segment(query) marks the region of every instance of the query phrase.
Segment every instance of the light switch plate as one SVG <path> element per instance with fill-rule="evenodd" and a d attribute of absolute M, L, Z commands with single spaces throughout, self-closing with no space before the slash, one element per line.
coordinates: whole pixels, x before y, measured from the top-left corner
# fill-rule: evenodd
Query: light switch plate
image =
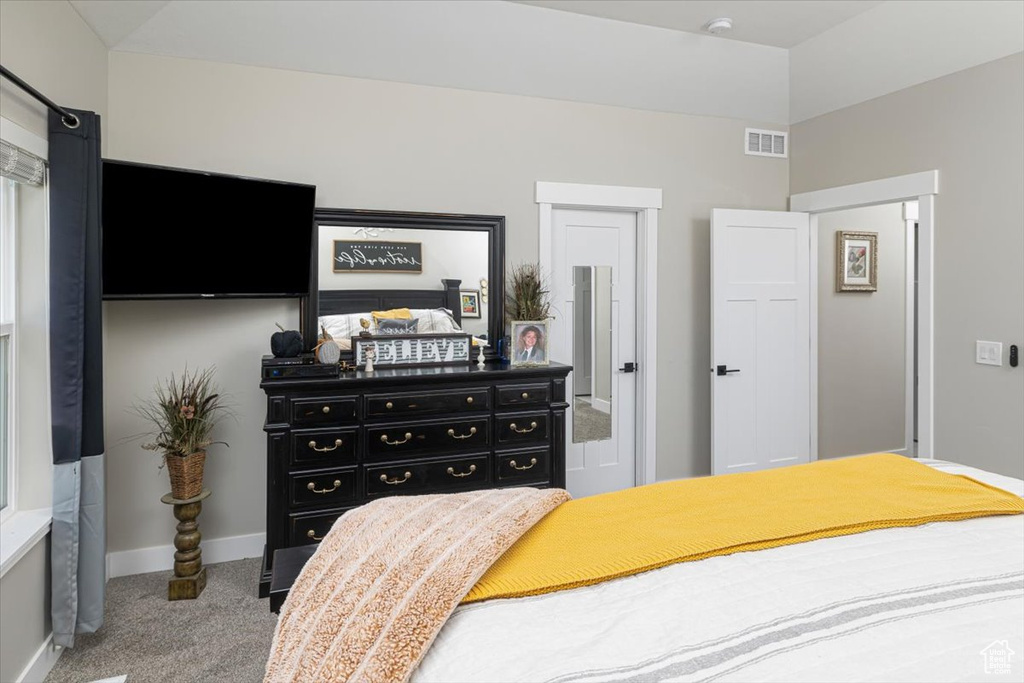
<path fill-rule="evenodd" d="M 976 363 L 997 366 L 1002 366 L 1002 342 L 976 341 L 976 342 Z"/>

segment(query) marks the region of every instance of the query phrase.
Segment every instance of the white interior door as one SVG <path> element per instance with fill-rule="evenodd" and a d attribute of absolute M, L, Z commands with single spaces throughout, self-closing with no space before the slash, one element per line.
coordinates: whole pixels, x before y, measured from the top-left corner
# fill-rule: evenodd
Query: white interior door
<path fill-rule="evenodd" d="M 591 335 L 590 395 L 577 391 L 573 382 L 584 380 L 573 371 L 568 378 L 567 396 L 572 400 L 567 422 L 567 489 L 576 497 L 633 487 L 636 482 L 635 440 L 636 420 L 636 374 L 631 369 L 636 360 L 636 214 L 631 212 L 592 210 L 553 209 L 552 218 L 552 260 L 551 285 L 554 320 L 551 328 L 552 360 L 571 364 L 577 336 Z M 589 269 L 589 292 L 576 289 L 575 282 L 583 280 L 580 269 Z M 590 305 L 589 324 L 578 324 L 577 320 L 588 320 L 588 316 L 577 316 L 576 307 Z"/>
<path fill-rule="evenodd" d="M 711 221 L 712 302 L 711 379 L 712 405 L 712 469 L 714 474 L 763 469 L 809 461 L 811 450 L 810 402 L 810 260 L 809 217 L 807 213 L 713 209 Z"/>

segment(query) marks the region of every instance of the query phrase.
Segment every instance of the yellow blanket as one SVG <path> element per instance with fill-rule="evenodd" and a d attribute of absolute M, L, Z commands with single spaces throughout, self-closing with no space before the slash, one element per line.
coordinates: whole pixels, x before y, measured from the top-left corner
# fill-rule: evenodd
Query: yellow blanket
<path fill-rule="evenodd" d="M 878 454 L 756 472 L 666 482 L 566 502 L 547 515 L 497 560 L 462 601 L 463 605 L 488 599 L 536 595 L 593 584 L 681 562 L 891 527 L 901 527 L 995 515 L 1022 514 L 1024 499 L 966 477 L 948 474 L 894 454 Z"/>

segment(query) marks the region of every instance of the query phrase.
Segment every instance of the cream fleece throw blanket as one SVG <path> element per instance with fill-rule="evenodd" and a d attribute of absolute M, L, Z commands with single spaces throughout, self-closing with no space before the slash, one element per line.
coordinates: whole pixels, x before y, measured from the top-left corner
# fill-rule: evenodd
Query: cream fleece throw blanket
<path fill-rule="evenodd" d="M 265 675 L 266 683 L 347 681 L 406 682 L 456 606 L 484 573 L 523 533 L 570 496 L 565 490 L 520 488 L 441 495 L 384 498 L 365 505 L 340 517 L 300 573 L 284 605 L 277 626 Z"/>

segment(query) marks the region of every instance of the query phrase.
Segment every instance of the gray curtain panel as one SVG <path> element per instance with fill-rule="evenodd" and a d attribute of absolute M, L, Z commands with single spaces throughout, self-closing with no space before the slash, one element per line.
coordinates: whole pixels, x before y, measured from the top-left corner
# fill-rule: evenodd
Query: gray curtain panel
<path fill-rule="evenodd" d="M 64 647 L 73 647 L 75 633 L 92 633 L 102 625 L 105 578 L 105 521 L 101 311 L 102 298 L 100 212 L 101 186 L 100 117 L 92 112 L 69 110 L 79 118 L 80 126 L 69 129 L 55 112 L 49 114 L 50 274 L 50 360 L 52 435 L 54 466 L 53 519 L 51 538 L 52 592 L 52 618 L 54 643 Z"/>

